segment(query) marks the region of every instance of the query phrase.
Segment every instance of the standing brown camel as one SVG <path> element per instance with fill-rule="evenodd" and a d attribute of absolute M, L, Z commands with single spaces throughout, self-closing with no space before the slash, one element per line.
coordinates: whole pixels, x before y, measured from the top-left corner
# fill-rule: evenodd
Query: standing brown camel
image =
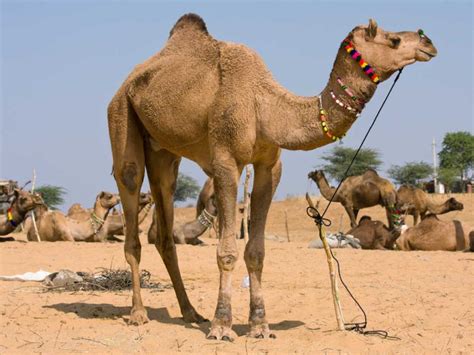
<path fill-rule="evenodd" d="M 436 214 L 436 215 L 451 212 L 449 211 L 463 210 L 464 206 L 454 198 L 450 198 L 442 203 L 435 203 L 427 193 L 417 187 L 402 185 L 397 192 L 397 204 L 400 211 L 405 214 L 409 214 L 413 216 L 413 224 L 416 225 L 420 216 L 422 220 L 427 213 Z"/>
<path fill-rule="evenodd" d="M 19 224 L 23 222 L 27 213 L 32 210 L 39 206 L 43 206 L 44 203 L 41 197 L 37 194 L 32 194 L 27 191 L 18 189 L 14 189 L 14 196 L 6 215 L 0 215 L 0 235 L 6 235 L 14 231 Z"/>
<path fill-rule="evenodd" d="M 216 40 L 208 32 L 204 21 L 196 14 L 188 14 L 181 17 L 174 26 L 163 49 L 133 70 L 115 95 L 108 107 L 108 123 L 113 156 L 114 174 L 122 201 L 126 223 L 125 257 L 131 268 L 133 291 L 130 323 L 141 324 L 148 321 L 140 290 L 139 266 L 141 249 L 138 233 L 138 199 L 146 168 L 156 206 L 158 229 L 156 246 L 170 275 L 185 322 L 201 322 L 205 320 L 190 303 L 180 274 L 173 236 L 173 196 L 181 156 L 194 161 L 214 180 L 218 210 L 219 234 L 217 262 L 220 273 L 220 284 L 216 310 L 208 338 L 230 340 L 236 336 L 232 329 L 231 293 L 232 274 L 238 254 L 235 232 L 236 203 L 239 178 L 245 165 L 254 164 L 250 237 L 245 249 L 244 257 L 250 279 L 250 337 L 273 337 L 267 322 L 261 284 L 264 256 L 264 232 L 268 210 L 281 174 L 280 152 L 282 148 L 293 150 L 310 150 L 329 144 L 348 131 L 356 118 L 356 113 L 374 94 L 378 83 L 386 80 L 397 70 L 417 61 L 428 61 L 438 53 L 431 42 L 422 32 L 388 32 L 378 28 L 375 22 L 354 28 L 340 46 L 328 83 L 319 96 L 303 97 L 294 95 L 276 82 L 257 53 L 242 45 Z M 342 107 L 332 97 L 331 92 L 344 102 Z M 347 85 L 356 99 L 347 95 Z"/>
<path fill-rule="evenodd" d="M 389 229 L 381 221 L 374 221 L 368 216 L 362 216 L 358 225 L 347 232 L 349 234 L 360 240 L 361 249 L 379 249 L 383 250 L 388 249 L 393 249 L 395 241 L 400 235 L 400 230 Z"/>
<path fill-rule="evenodd" d="M 357 176 L 351 176 L 345 179 L 342 184 L 333 200 L 335 202 L 341 203 L 345 209 L 350 219 L 352 228 L 357 227 L 357 216 L 360 209 L 380 205 L 385 207 L 390 230 L 395 225 L 392 216 L 397 200 L 396 190 L 392 183 L 385 179 L 380 177 L 374 170 L 367 170 L 364 174 Z M 332 197 L 336 189 L 329 185 L 323 171 L 316 170 L 313 172 L 309 173 L 308 177 L 314 180 L 318 186 L 324 198 L 329 201 Z"/>
<path fill-rule="evenodd" d="M 118 195 L 107 192 L 102 192 L 97 195 L 93 210 L 90 214 L 88 220 L 82 221 L 66 217 L 61 211 L 50 211 L 44 206 L 36 207 L 35 212 L 38 220 L 37 225 L 41 241 L 98 241 L 97 236 L 102 227 L 110 209 L 120 202 Z M 25 225 L 27 232 L 27 237 L 29 241 L 39 241 L 35 231 L 31 225 L 28 229 Z"/>
<path fill-rule="evenodd" d="M 435 251 L 439 250 L 444 251 L 464 251 L 462 250 L 474 251 L 474 229 L 471 227 L 457 220 L 447 221 L 440 221 L 436 215 L 429 214 L 416 225 L 405 230 L 396 241 L 397 248 L 404 251 L 414 250 Z"/>

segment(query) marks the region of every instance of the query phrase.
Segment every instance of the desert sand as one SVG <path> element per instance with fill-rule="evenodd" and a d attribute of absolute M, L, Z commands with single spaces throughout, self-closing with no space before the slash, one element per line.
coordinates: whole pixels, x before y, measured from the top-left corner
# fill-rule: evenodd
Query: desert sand
<path fill-rule="evenodd" d="M 188 352 L 197 353 L 426 353 L 474 353 L 474 310 L 472 306 L 474 297 L 474 254 L 458 252 L 421 252 L 375 251 L 340 249 L 334 251 L 341 262 L 344 279 L 367 313 L 369 330 L 382 329 L 401 340 L 388 340 L 377 337 L 337 331 L 331 296 L 326 258 L 323 250 L 307 249 L 308 242 L 316 237 L 316 229 L 311 219 L 306 216 L 304 198 L 293 198 L 272 204 L 266 232 L 272 240 L 267 240 L 263 281 L 268 321 L 278 338 L 263 340 L 246 338 L 249 296 L 248 289 L 240 287 L 246 271 L 242 256 L 245 242 L 238 240 L 240 255 L 234 274 L 233 313 L 235 330 L 239 336 L 234 343 L 207 340 L 205 336 L 210 326 L 210 322 L 197 325 L 183 323 L 173 290 L 167 287 L 161 292 L 146 290 L 141 291 L 151 321 L 143 326 L 128 326 L 127 321 L 131 305 L 131 291 L 113 292 L 48 292 L 37 282 L 0 281 L 1 304 L 0 309 L 1 320 L 0 353 L 70 353 L 74 352 L 111 353 L 143 352 L 166 353 Z M 39 270 L 56 271 L 63 269 L 92 272 L 100 268 L 128 268 L 123 255 L 123 243 L 96 244 L 63 242 L 51 243 L 27 243 L 24 233 L 11 234 L 17 241 L 0 243 L 0 275 L 9 275 Z M 201 314 L 211 320 L 216 305 L 218 285 L 218 269 L 216 263 L 216 241 L 213 232 L 202 239 L 208 244 L 202 247 L 182 245 L 177 246 L 182 273 L 191 301 Z M 155 247 L 147 244 L 144 233 L 141 268 L 151 271 L 153 281 L 169 285 L 170 280 Z M 439 217 L 445 220 L 457 218 L 474 226 L 474 199 L 472 195 L 453 195 L 465 205 L 464 210 Z M 333 221 L 330 231 L 349 230 L 349 219 L 338 204 L 332 206 L 328 215 Z M 346 293 L 341 290 L 345 321 L 362 321 L 362 316 Z M 386 222 L 384 210 L 378 206 L 361 212 Z M 195 213 L 192 208 L 177 209 L 177 220 L 191 219 Z M 284 215 L 286 210 L 291 240 L 287 241 Z"/>

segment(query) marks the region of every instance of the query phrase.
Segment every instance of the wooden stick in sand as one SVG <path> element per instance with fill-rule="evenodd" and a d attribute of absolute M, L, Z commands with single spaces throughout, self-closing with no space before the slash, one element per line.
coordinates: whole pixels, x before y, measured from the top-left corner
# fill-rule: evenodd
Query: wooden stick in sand
<path fill-rule="evenodd" d="M 344 321 L 342 310 L 340 303 L 338 286 L 337 283 L 336 272 L 331 254 L 330 248 L 327 242 L 326 238 L 323 224 L 318 224 L 319 235 L 323 245 L 326 254 L 330 277 L 333 300 L 335 310 L 338 329 L 342 331 L 345 330 Z M 308 203 L 311 208 L 315 208 L 315 207 L 308 193 L 306 193 L 306 199 Z"/>
<path fill-rule="evenodd" d="M 38 242 L 41 242 L 41 238 L 37 227 L 35 215 L 34 210 L 34 208 L 31 212 L 31 216 L 33 225 L 35 232 L 36 235 L 38 239 Z M 33 170 L 33 175 L 31 192 L 32 194 L 34 193 L 36 178 L 36 172 L 34 168 Z"/>
<path fill-rule="evenodd" d="M 251 172 L 249 167 L 248 164 L 245 168 L 246 173 L 245 178 L 244 185 L 244 189 L 243 210 L 243 223 L 244 235 L 244 239 L 245 245 L 248 241 L 248 224 L 249 204 L 250 204 L 248 191 L 248 187 L 251 174 Z"/>

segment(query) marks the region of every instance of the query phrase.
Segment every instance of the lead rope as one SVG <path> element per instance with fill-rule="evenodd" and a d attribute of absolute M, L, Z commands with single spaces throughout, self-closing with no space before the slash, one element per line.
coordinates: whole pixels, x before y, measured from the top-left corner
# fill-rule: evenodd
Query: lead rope
<path fill-rule="evenodd" d="M 323 233 L 325 227 L 331 226 L 331 220 L 324 217 L 333 201 L 341 185 L 347 177 L 350 170 L 355 160 L 379 116 L 379 115 L 399 78 L 404 68 L 400 69 L 391 86 L 386 96 L 367 131 L 345 172 L 323 213 L 321 215 L 316 207 L 310 205 L 306 210 L 309 217 L 313 218 L 316 225 L 317 225 L 321 240 L 325 237 Z M 338 277 L 345 289 L 361 311 L 364 318 L 364 322 L 344 323 L 344 328 L 348 331 L 355 331 L 363 335 L 372 335 L 379 336 L 385 339 L 394 340 L 402 340 L 398 337 L 389 335 L 387 331 L 383 330 L 365 330 L 367 326 L 368 321 L 366 312 L 352 293 L 343 279 L 339 260 L 335 256 L 331 248 L 329 246 L 330 255 L 337 265 Z"/>

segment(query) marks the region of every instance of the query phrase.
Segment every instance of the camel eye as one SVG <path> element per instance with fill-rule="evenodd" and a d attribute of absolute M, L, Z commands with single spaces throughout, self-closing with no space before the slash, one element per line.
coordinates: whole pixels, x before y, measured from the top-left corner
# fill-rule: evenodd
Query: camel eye
<path fill-rule="evenodd" d="M 391 46 L 392 48 L 396 48 L 400 45 L 401 39 L 398 37 L 392 37 L 391 39 L 390 37 Z"/>

